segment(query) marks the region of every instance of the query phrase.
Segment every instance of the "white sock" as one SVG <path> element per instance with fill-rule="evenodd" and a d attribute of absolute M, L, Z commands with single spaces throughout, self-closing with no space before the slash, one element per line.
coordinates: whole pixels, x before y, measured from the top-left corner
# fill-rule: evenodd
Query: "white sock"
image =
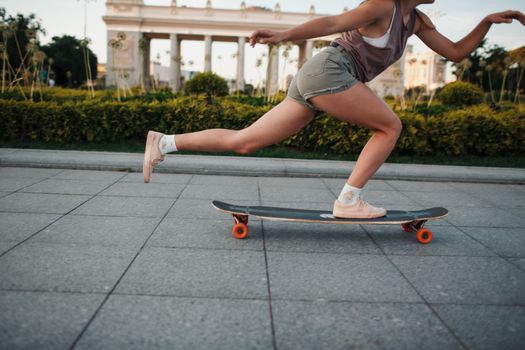
<path fill-rule="evenodd" d="M 349 205 L 356 204 L 357 200 L 361 195 L 362 188 L 359 188 L 348 185 L 348 183 L 345 183 L 345 185 L 342 190 L 338 198 L 338 200 L 344 204 Z M 349 192 L 353 192 L 351 196 L 345 195 Z"/>
<path fill-rule="evenodd" d="M 175 135 L 165 135 L 160 139 L 159 144 L 159 148 L 162 154 L 165 154 L 178 151 L 178 150 L 175 143 Z"/>

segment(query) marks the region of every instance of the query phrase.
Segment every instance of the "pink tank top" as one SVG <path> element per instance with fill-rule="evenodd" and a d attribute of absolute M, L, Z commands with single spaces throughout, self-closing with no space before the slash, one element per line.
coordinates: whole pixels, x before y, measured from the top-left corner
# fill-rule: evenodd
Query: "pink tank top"
<path fill-rule="evenodd" d="M 367 43 L 357 29 L 345 32 L 338 38 L 333 41 L 339 44 L 353 57 L 356 66 L 357 78 L 363 82 L 367 82 L 371 80 L 382 72 L 401 57 L 405 49 L 407 40 L 413 33 L 416 16 L 416 10 L 414 9 L 411 14 L 407 25 L 404 24 L 401 9 L 400 0 L 394 0 L 396 10 L 394 15 L 393 22 L 387 44 L 385 48 L 379 48 Z"/>

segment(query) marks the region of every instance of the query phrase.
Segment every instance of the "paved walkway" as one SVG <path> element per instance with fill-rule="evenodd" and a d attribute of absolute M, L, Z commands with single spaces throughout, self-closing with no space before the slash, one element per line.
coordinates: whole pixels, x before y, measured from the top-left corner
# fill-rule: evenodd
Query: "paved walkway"
<path fill-rule="evenodd" d="M 231 237 L 231 219 L 210 207 L 212 198 L 240 203 L 329 209 L 344 180 L 331 178 L 245 177 L 180 174 L 153 174 L 152 183 L 145 185 L 138 173 L 40 168 L 0 167 L 0 349 L 275 349 L 524 349 L 525 341 L 525 185 L 372 180 L 364 194 L 373 204 L 406 209 L 445 205 L 450 211 L 448 218 L 429 224 L 435 235 L 432 244 L 418 245 L 414 236 L 404 233 L 399 226 L 346 226 L 250 220 L 250 236 L 243 241 Z"/>

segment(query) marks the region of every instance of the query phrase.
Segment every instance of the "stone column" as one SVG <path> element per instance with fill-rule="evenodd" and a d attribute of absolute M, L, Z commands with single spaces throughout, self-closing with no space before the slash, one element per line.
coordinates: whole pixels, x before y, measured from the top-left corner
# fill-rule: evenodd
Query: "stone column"
<path fill-rule="evenodd" d="M 238 40 L 237 64 L 236 85 L 236 89 L 239 91 L 244 91 L 245 85 L 244 76 L 245 54 L 245 46 L 246 38 L 244 37 L 239 37 Z"/>
<path fill-rule="evenodd" d="M 206 35 L 205 38 L 205 56 L 204 71 L 207 72 L 211 72 L 212 68 L 212 38 L 210 35 Z"/>
<path fill-rule="evenodd" d="M 144 47 L 142 55 L 142 67 L 139 71 L 142 78 L 142 82 L 143 86 L 147 89 L 151 87 L 151 83 L 150 74 L 151 76 L 150 67 L 150 46 L 151 40 L 152 39 L 143 37 L 144 43 Z"/>
<path fill-rule="evenodd" d="M 313 51 L 313 47 L 314 41 L 310 40 L 308 40 L 306 41 L 305 56 L 305 61 L 306 61 L 312 57 Z"/>
<path fill-rule="evenodd" d="M 298 45 L 299 49 L 299 54 L 297 67 L 299 70 L 306 61 L 306 47 L 305 43 L 303 43 Z"/>
<path fill-rule="evenodd" d="M 181 51 L 180 49 L 181 43 L 177 34 L 170 34 L 170 85 L 175 93 L 176 92 L 180 91 L 181 87 Z"/>
<path fill-rule="evenodd" d="M 269 46 L 268 61 L 267 75 L 266 84 L 266 95 L 270 96 L 274 94 L 278 91 L 279 65 L 279 48 L 276 46 Z"/>

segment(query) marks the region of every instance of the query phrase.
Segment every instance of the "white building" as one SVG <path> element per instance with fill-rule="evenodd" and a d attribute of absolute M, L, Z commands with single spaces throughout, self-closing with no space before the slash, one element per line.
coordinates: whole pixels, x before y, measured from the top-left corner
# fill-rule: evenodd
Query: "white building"
<path fill-rule="evenodd" d="M 106 14 L 103 18 L 107 28 L 109 42 L 108 43 L 107 85 L 125 84 L 129 86 L 143 84 L 148 85 L 151 73 L 149 61 L 150 51 L 150 43 L 152 39 L 165 39 L 170 41 L 170 63 L 169 78 L 170 86 L 177 92 L 182 86 L 181 56 L 181 40 L 201 40 L 205 42 L 204 71 L 212 71 L 212 44 L 215 41 L 238 43 L 237 57 L 236 89 L 244 90 L 245 50 L 248 36 L 255 30 L 263 28 L 281 31 L 296 26 L 314 18 L 320 17 L 311 6 L 309 13 L 282 12 L 277 2 L 273 10 L 253 7 L 247 7 L 245 1 L 241 1 L 239 10 L 212 8 L 212 0 L 207 0 L 205 8 L 178 6 L 176 0 L 172 0 L 171 6 L 156 6 L 144 4 L 143 0 L 106 0 Z M 271 94 L 277 91 L 279 79 L 279 58 L 278 51 L 269 48 L 269 55 L 266 79 L 267 92 Z M 299 48 L 298 66 L 301 66 L 312 54 L 314 43 L 314 39 L 294 42 Z M 315 39 L 325 41 L 327 44 L 337 36 L 334 35 Z"/>
<path fill-rule="evenodd" d="M 425 52 L 413 53 L 413 47 L 409 44 L 406 51 L 405 68 L 405 81 L 404 86 L 408 89 L 424 85 L 428 93 L 444 85 L 446 81 L 446 64 L 441 56 L 430 50 Z"/>
<path fill-rule="evenodd" d="M 381 97 L 390 96 L 398 97 L 404 95 L 404 87 L 405 65 L 405 52 L 399 60 L 389 67 L 374 79 L 367 83 L 367 86 L 376 94 Z"/>
<path fill-rule="evenodd" d="M 161 6 L 145 5 L 143 0 L 106 0 L 107 12 L 103 19 L 107 27 L 109 41 L 106 85 L 123 84 L 129 86 L 144 84 L 149 85 L 151 75 L 158 82 L 166 82 L 176 91 L 180 90 L 183 82 L 191 78 L 191 72 L 183 71 L 181 66 L 181 40 L 203 40 L 205 44 L 204 61 L 204 71 L 212 71 L 212 43 L 216 41 L 237 43 L 238 49 L 235 55 L 237 68 L 235 79 L 229 80 L 231 91 L 244 90 L 245 80 L 245 48 L 249 34 L 255 30 L 262 28 L 277 30 L 284 30 L 321 16 L 315 13 L 313 5 L 308 13 L 282 12 L 277 2 L 273 10 L 246 6 L 245 1 L 241 2 L 239 10 L 213 8 L 211 0 L 207 0 L 206 6 L 202 8 L 177 6 L 177 0 L 172 0 L 171 6 Z M 407 49 L 399 61 L 395 63 L 367 85 L 379 96 L 401 96 L 406 88 L 425 85 L 429 91 L 444 85 L 446 68 L 439 55 L 431 51 L 423 53 L 412 53 L 412 45 L 407 45 Z M 269 45 L 268 64 L 266 71 L 267 93 L 272 94 L 287 84 L 286 79 L 279 79 L 279 50 L 271 50 Z M 150 43 L 152 39 L 165 39 L 170 41 L 170 67 L 165 67 L 150 63 Z M 326 44 L 340 35 L 332 35 L 325 37 L 294 42 L 299 47 L 298 68 L 313 55 L 314 42 Z"/>
<path fill-rule="evenodd" d="M 405 52 L 400 60 L 395 63 L 373 80 L 367 84 L 377 95 L 384 97 L 390 95 L 396 97 L 402 95 L 406 89 L 422 86 L 425 86 L 427 93 L 443 86 L 447 82 L 452 81 L 452 79 L 447 79 L 447 68 L 446 64 L 441 56 L 430 50 L 425 52 L 413 53 L 413 45 L 407 45 Z"/>

